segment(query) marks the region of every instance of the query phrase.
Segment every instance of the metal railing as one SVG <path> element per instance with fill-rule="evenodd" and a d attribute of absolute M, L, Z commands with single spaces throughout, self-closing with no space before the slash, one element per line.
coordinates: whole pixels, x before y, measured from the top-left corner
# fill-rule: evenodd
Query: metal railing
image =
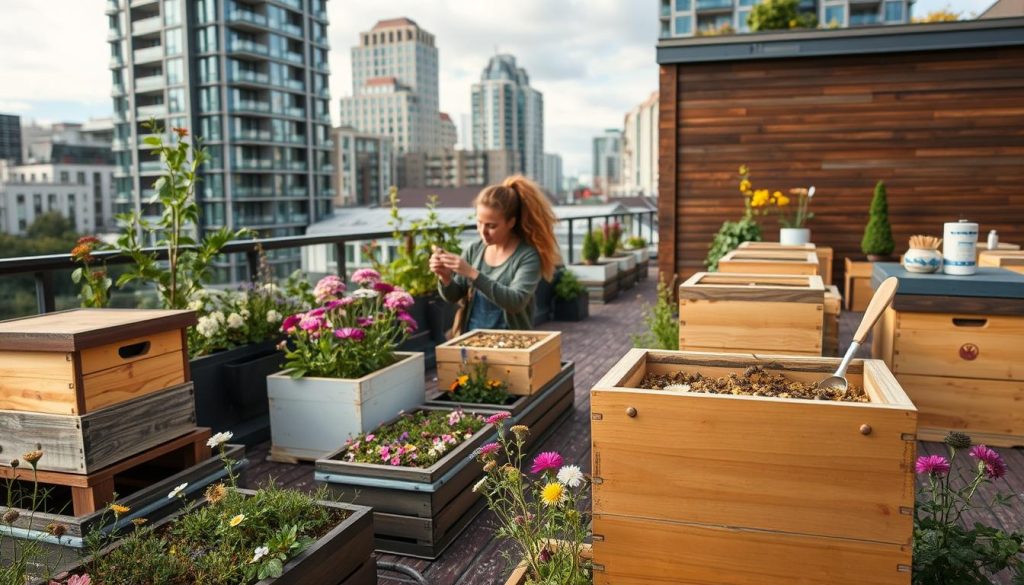
<path fill-rule="evenodd" d="M 259 268 L 259 251 L 286 250 L 315 245 L 334 245 L 338 273 L 347 279 L 346 254 L 346 243 L 392 238 L 394 230 L 383 230 L 340 234 L 309 235 L 233 241 L 222 247 L 221 254 L 245 254 L 249 274 L 255 279 Z M 34 278 L 38 312 L 43 313 L 55 311 L 54 272 L 72 270 L 78 267 L 69 254 L 47 255 L 0 259 L 0 277 L 30 275 Z M 558 224 L 568 223 L 567 228 L 568 243 L 564 261 L 568 264 L 574 263 L 574 227 L 577 222 L 586 222 L 586 233 L 592 232 L 599 221 L 619 221 L 623 223 L 624 237 L 643 234 L 646 226 L 648 244 L 652 243 L 656 232 L 657 211 L 647 211 L 586 215 L 558 218 Z M 131 263 L 131 258 L 114 251 L 93 252 L 98 262 L 113 265 Z M 163 248 L 146 248 L 150 252 L 154 252 L 159 260 L 167 260 L 167 250 Z M 462 224 L 461 228 L 465 231 L 476 229 L 476 224 Z M 412 230 L 401 230 L 400 234 L 408 234 Z"/>

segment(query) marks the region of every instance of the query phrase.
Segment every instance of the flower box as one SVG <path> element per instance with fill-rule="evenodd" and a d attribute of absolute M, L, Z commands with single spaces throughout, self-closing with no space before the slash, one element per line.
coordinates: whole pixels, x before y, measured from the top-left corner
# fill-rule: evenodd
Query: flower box
<path fill-rule="evenodd" d="M 820 270 L 819 274 L 822 278 L 823 282 L 826 286 L 832 284 L 832 267 L 834 252 L 831 247 L 821 246 L 817 246 L 813 243 L 799 244 L 782 244 L 778 242 L 744 242 L 740 244 L 739 249 L 748 250 L 769 250 L 814 252 L 818 258 Z"/>
<path fill-rule="evenodd" d="M 561 332 L 552 332 L 501 330 L 473 330 L 436 347 L 437 360 L 438 388 L 449 388 L 466 365 L 484 361 L 488 362 L 488 377 L 506 382 L 509 394 L 522 395 L 535 393 L 559 373 L 561 361 Z M 480 334 L 515 335 L 530 336 L 536 339 L 531 346 L 520 349 L 489 347 L 471 347 L 464 345 Z"/>
<path fill-rule="evenodd" d="M 910 582 L 917 416 L 914 406 L 884 364 L 877 360 L 853 360 L 846 378 L 863 389 L 871 402 L 859 403 L 638 389 L 645 374 L 698 373 L 718 377 L 756 366 L 801 382 L 816 382 L 832 374 L 840 360 L 820 357 L 759 357 L 748 355 L 659 351 L 633 349 L 597 383 L 591 393 L 595 583 L 709 582 L 778 585 L 800 582 L 852 585 Z"/>
<path fill-rule="evenodd" d="M 524 560 L 515 567 L 510 575 L 505 581 L 505 585 L 527 585 L 529 575 L 527 561 Z M 580 557 L 586 559 L 593 559 L 592 545 L 588 544 L 583 544 L 583 548 Z"/>
<path fill-rule="evenodd" d="M 272 445 L 269 458 L 274 461 L 293 463 L 299 460 L 314 460 L 336 450 L 351 436 L 368 431 L 389 420 L 401 411 L 408 411 L 421 404 L 425 396 L 425 380 L 424 357 L 422 353 L 395 352 L 400 361 L 358 379 L 341 379 L 309 377 L 294 379 L 285 371 L 268 376 Z"/>
<path fill-rule="evenodd" d="M 196 322 L 193 311 L 109 309 L 77 309 L 0 322 L 0 409 L 63 415 L 83 415 L 189 381 L 185 335 L 185 329 Z"/>
<path fill-rule="evenodd" d="M 17 539 L 36 541 L 40 548 L 38 557 L 32 560 L 37 564 L 58 571 L 64 570 L 75 564 L 88 551 L 83 537 L 97 530 L 107 534 L 130 527 L 133 519 L 143 517 L 153 523 L 176 511 L 182 502 L 176 498 L 166 498 L 169 492 L 182 483 L 188 483 L 186 495 L 201 494 L 205 487 L 223 478 L 226 474 L 223 463 L 216 458 L 195 459 L 196 444 L 187 440 L 174 441 L 161 454 L 111 474 L 118 503 L 130 508 L 130 512 L 116 519 L 105 507 L 108 502 L 102 502 L 103 508 L 84 514 L 74 516 L 72 496 L 51 485 L 41 484 L 51 490 L 49 508 L 32 513 L 27 509 L 14 508 L 20 513 L 13 526 L 0 526 L 0 558 L 12 558 Z M 226 450 L 227 457 L 236 461 L 234 468 L 236 472 L 245 468 L 249 463 L 244 458 L 244 445 L 229 445 Z M 58 541 L 45 530 L 50 523 L 66 526 L 66 532 Z M 210 432 L 206 431 L 199 437 L 199 446 L 204 447 Z M 0 501 L 6 502 L 6 494 L 0 493 Z M 0 516 L 8 510 L 0 505 Z"/>
<path fill-rule="evenodd" d="M 638 280 L 637 275 L 637 256 L 629 252 L 623 252 L 611 257 L 602 257 L 600 261 L 614 261 L 618 263 L 619 270 L 618 272 L 619 286 L 620 290 L 627 290 L 633 287 Z"/>
<path fill-rule="evenodd" d="M 483 508 L 482 496 L 472 490 L 473 485 L 482 475 L 482 469 L 474 457 L 474 450 L 495 437 L 494 426 L 488 423 L 427 468 L 344 461 L 348 446 L 315 461 L 315 479 L 325 484 L 337 495 L 352 498 L 355 503 L 373 508 L 376 549 L 386 552 L 435 559 L 461 533 Z M 425 407 L 417 410 L 433 410 L 447 412 L 451 409 Z"/>
<path fill-rule="evenodd" d="M 280 370 L 284 361 L 284 356 L 272 340 L 262 343 L 246 345 L 192 359 L 190 365 L 195 392 L 197 425 L 233 432 L 233 442 L 249 445 L 253 445 L 269 439 L 269 407 L 267 395 L 267 376 Z"/>
<path fill-rule="evenodd" d="M 299 554 L 285 563 L 283 574 L 279 577 L 260 580 L 254 585 L 372 585 L 377 583 L 376 562 L 373 556 L 373 517 L 369 508 L 329 501 L 319 501 L 320 506 L 346 511 L 348 515 L 325 535 L 317 539 Z M 157 530 L 181 516 L 181 511 L 152 525 Z M 122 543 L 116 542 L 100 554 L 107 554 Z M 251 490 L 239 490 L 242 494 L 253 495 Z M 80 567 L 89 564 L 91 557 L 85 559 Z"/>
<path fill-rule="evenodd" d="M 614 261 L 599 261 L 593 265 L 579 264 L 573 264 L 565 267 L 576 275 L 582 285 L 586 286 L 591 302 L 606 303 L 616 298 L 619 292 L 619 263 Z"/>
<path fill-rule="evenodd" d="M 726 254 L 719 262 L 719 271 L 730 273 L 759 274 L 818 275 L 820 269 L 818 257 L 814 251 L 796 251 L 761 249 L 737 249 Z"/>
<path fill-rule="evenodd" d="M 715 351 L 796 355 L 821 355 L 825 289 L 820 278 L 816 276 L 715 273 L 698 272 L 679 286 L 679 348 L 688 351 Z"/>

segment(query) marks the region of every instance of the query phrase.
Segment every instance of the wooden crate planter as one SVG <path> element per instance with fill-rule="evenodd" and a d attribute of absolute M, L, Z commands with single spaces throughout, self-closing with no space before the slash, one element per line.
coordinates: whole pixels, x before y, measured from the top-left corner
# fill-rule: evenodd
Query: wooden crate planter
<path fill-rule="evenodd" d="M 38 449 L 43 450 L 46 455 L 39 463 L 39 470 L 71 474 L 90 474 L 170 440 L 186 434 L 195 429 L 195 407 L 192 384 L 186 383 L 80 416 L 62 415 L 17 411 L 0 411 L 0 467 L 6 466 L 12 458 L 20 457 L 22 453 Z"/>
<path fill-rule="evenodd" d="M 495 438 L 494 425 L 486 425 L 470 438 L 453 449 L 428 468 L 382 465 L 343 461 L 347 448 L 343 448 L 315 461 L 315 478 L 337 494 L 354 499 L 355 503 L 373 508 L 376 549 L 383 551 L 432 559 L 437 557 L 483 508 L 484 503 L 480 494 L 472 491 L 472 486 L 483 474 L 481 465 L 472 454 L 478 447 Z"/>
<path fill-rule="evenodd" d="M 526 585 L 529 576 L 527 560 L 524 560 L 515 567 L 510 575 L 505 581 L 505 585 Z M 591 560 L 593 556 L 591 544 L 584 544 L 581 551 L 580 558 Z"/>
<path fill-rule="evenodd" d="M 737 249 L 726 254 L 719 262 L 718 270 L 721 272 L 751 274 L 818 275 L 820 270 L 818 258 L 814 251 L 797 251 L 762 249 Z"/>
<path fill-rule="evenodd" d="M 854 360 L 846 377 L 865 389 L 871 403 L 853 403 L 645 390 L 636 388 L 646 373 L 698 372 L 712 376 L 724 376 L 757 365 L 799 381 L 815 382 L 831 374 L 840 360 L 820 357 L 757 357 L 748 355 L 676 352 L 632 349 L 591 391 L 594 539 L 595 583 L 702 582 L 777 585 L 805 582 L 849 585 L 910 583 L 917 411 L 885 365 L 877 360 Z"/>
<path fill-rule="evenodd" d="M 618 272 L 619 290 L 627 290 L 632 288 L 638 280 L 637 275 L 637 259 L 635 255 L 629 252 L 617 254 L 611 257 L 601 257 L 600 262 L 608 262 L 615 261 L 618 265 Z"/>
<path fill-rule="evenodd" d="M 819 276 L 800 276 L 718 273 L 699 272 L 679 286 L 679 348 L 691 351 L 722 351 L 798 355 L 821 355 L 825 289 Z"/>
<path fill-rule="evenodd" d="M 984 250 L 979 253 L 978 267 L 998 267 L 1024 274 L 1024 252 L 1018 251 L 1003 251 L 999 250 L 995 251 Z"/>
<path fill-rule="evenodd" d="M 488 365 L 488 376 L 506 383 L 510 394 L 521 395 L 535 393 L 559 373 L 561 361 L 561 332 L 499 330 L 473 330 L 438 346 L 436 350 L 437 360 L 438 388 L 450 387 L 464 367 L 485 360 Z M 462 342 L 481 333 L 508 333 L 535 336 L 537 341 L 530 347 L 523 349 L 465 347 Z"/>
<path fill-rule="evenodd" d="M 845 257 L 844 264 L 844 299 L 846 311 L 864 312 L 873 294 L 871 283 L 871 275 L 874 262 L 864 261 L 855 261 Z"/>
<path fill-rule="evenodd" d="M 182 483 L 188 483 L 185 493 L 190 499 L 202 494 L 205 487 L 226 477 L 226 470 L 220 458 L 211 458 L 207 449 L 204 458 L 196 460 L 197 444 L 186 439 L 174 441 L 161 447 L 159 455 L 111 473 L 118 503 L 130 508 L 129 512 L 116 521 L 107 509 L 105 501 L 92 512 L 75 516 L 71 493 L 60 493 L 62 486 L 43 484 L 50 492 L 49 499 L 52 512 L 17 509 L 20 515 L 13 525 L 0 527 L 0 557 L 10 558 L 14 552 L 17 539 L 36 541 L 41 548 L 40 555 L 33 562 L 58 571 L 69 569 L 88 551 L 83 537 L 95 531 L 111 534 L 131 526 L 134 518 L 145 518 L 150 522 L 157 522 L 180 508 L 179 498 L 167 498 L 168 493 Z M 233 468 L 237 473 L 248 465 L 242 445 L 227 445 L 226 456 L 236 462 Z M 66 526 L 66 533 L 58 540 L 46 533 L 46 526 L 54 523 Z M 206 430 L 199 432 L 199 446 L 203 447 L 210 433 Z M 0 506 L 0 516 L 8 509 Z"/>
<path fill-rule="evenodd" d="M 195 314 L 191 311 L 108 309 L 77 309 L 0 322 L 0 409 L 68 415 L 82 415 L 189 381 L 187 354 L 186 328 L 195 323 Z"/>
<path fill-rule="evenodd" d="M 324 507 L 345 510 L 349 515 L 326 534 L 313 542 L 299 554 L 285 563 L 283 573 L 280 577 L 261 580 L 255 585 L 373 585 L 377 583 L 376 562 L 373 556 L 373 517 L 370 508 L 328 501 L 320 501 L 319 505 Z M 176 519 L 182 512 L 178 512 L 172 516 L 154 524 L 154 529 L 158 529 Z M 100 554 L 106 554 L 120 543 L 114 543 Z M 252 490 L 239 490 L 245 494 L 253 494 Z M 87 558 L 82 567 L 89 562 Z"/>
<path fill-rule="evenodd" d="M 574 273 L 582 284 L 587 289 L 591 303 L 607 303 L 615 299 L 619 293 L 619 266 L 617 262 L 611 261 L 599 261 L 593 265 L 577 264 L 568 265 L 567 269 Z"/>
<path fill-rule="evenodd" d="M 978 443 L 1007 447 L 1024 446 L 1024 363 L 1020 356 L 1020 344 L 1024 337 L 1024 276 L 992 268 L 979 268 L 979 274 L 966 278 L 945 276 L 940 274 L 916 275 L 917 279 L 902 279 L 893 304 L 876 326 L 873 337 L 873 356 L 886 362 L 920 412 L 920 437 L 925 440 L 940 440 L 951 430 L 966 432 Z M 895 264 L 877 264 L 876 279 L 883 274 L 901 274 L 903 269 Z M 992 293 L 991 297 L 976 295 Z"/>
<path fill-rule="evenodd" d="M 822 355 L 829 357 L 834 357 L 839 356 L 839 334 L 842 300 L 838 288 L 834 285 L 827 285 L 825 288 L 824 303 L 824 316 L 822 334 Z"/>
<path fill-rule="evenodd" d="M 267 393 L 267 376 L 280 370 L 284 362 L 284 354 L 277 349 L 275 341 L 247 345 L 190 360 L 190 367 L 195 393 L 197 424 L 222 431 L 233 432 L 232 442 L 248 445 L 258 444 L 270 439 L 269 408 Z"/>
<path fill-rule="evenodd" d="M 368 431 L 393 418 L 401 411 L 409 411 L 421 404 L 425 397 L 425 380 L 424 357 L 422 353 L 395 352 L 400 361 L 358 379 L 346 379 L 307 377 L 294 379 L 285 371 L 268 376 L 272 443 L 269 460 L 290 463 L 315 460 L 338 449 L 349 437 Z"/>

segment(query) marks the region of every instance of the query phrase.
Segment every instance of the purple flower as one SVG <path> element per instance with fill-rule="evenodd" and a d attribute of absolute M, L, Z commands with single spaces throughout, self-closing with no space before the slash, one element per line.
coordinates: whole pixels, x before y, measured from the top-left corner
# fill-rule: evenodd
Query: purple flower
<path fill-rule="evenodd" d="M 418 328 L 418 324 L 414 318 L 408 313 L 403 311 L 398 311 L 396 315 L 398 319 L 406 324 L 406 328 L 409 333 L 415 332 Z"/>
<path fill-rule="evenodd" d="M 976 445 L 970 449 L 969 454 L 973 457 L 979 460 L 979 465 L 984 465 L 985 474 L 991 479 L 997 479 L 1003 477 L 1007 471 L 1007 467 L 998 452 L 984 445 Z"/>
<path fill-rule="evenodd" d="M 346 340 L 362 341 L 365 337 L 365 333 L 362 329 L 351 327 L 345 327 L 337 329 L 334 333 L 334 336 L 339 339 Z"/>
<path fill-rule="evenodd" d="M 282 332 L 289 333 L 293 332 L 295 327 L 299 324 L 301 320 L 304 316 L 304 314 L 300 313 L 289 316 L 282 321 L 281 330 Z"/>
<path fill-rule="evenodd" d="M 346 286 L 344 282 L 339 276 L 333 275 L 329 275 L 321 279 L 314 288 L 313 293 L 317 302 L 322 303 L 327 300 L 334 299 L 346 290 Z"/>
<path fill-rule="evenodd" d="M 379 293 L 383 295 L 387 295 L 396 289 L 396 287 L 390 284 L 383 282 L 377 282 L 372 284 L 372 288 Z"/>
<path fill-rule="evenodd" d="M 492 455 L 500 451 L 500 446 L 497 442 L 492 442 L 484 445 L 479 448 L 478 452 L 479 456 L 484 457 Z"/>
<path fill-rule="evenodd" d="M 491 424 L 495 424 L 500 421 L 502 421 L 511 417 L 511 414 L 508 412 L 499 412 L 492 415 L 486 419 L 486 423 Z"/>
<path fill-rule="evenodd" d="M 928 474 L 945 475 L 950 469 L 950 463 L 945 457 L 937 455 L 922 456 L 917 459 L 915 466 L 916 473 L 921 474 Z"/>
<path fill-rule="evenodd" d="M 559 453 L 552 451 L 539 453 L 534 459 L 531 469 L 531 473 L 537 474 L 548 470 L 557 471 L 563 464 L 563 458 Z"/>
<path fill-rule="evenodd" d="M 404 311 L 413 305 L 415 301 L 413 297 L 408 292 L 395 290 L 389 293 L 385 296 L 384 305 L 389 309 L 395 311 Z"/>
<path fill-rule="evenodd" d="M 370 286 L 381 281 L 381 275 L 376 270 L 365 268 L 354 272 L 352 276 L 353 281 L 361 285 L 366 285 Z"/>
<path fill-rule="evenodd" d="M 409 437 L 409 433 L 406 431 L 401 434 L 398 439 L 399 442 L 407 441 Z"/>

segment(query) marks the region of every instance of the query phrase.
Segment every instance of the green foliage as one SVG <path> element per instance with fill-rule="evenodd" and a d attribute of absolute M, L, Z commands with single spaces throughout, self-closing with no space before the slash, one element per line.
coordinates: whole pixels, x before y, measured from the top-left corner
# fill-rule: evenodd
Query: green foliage
<path fill-rule="evenodd" d="M 593 232 L 588 232 L 584 237 L 582 248 L 582 256 L 585 264 L 591 265 L 596 263 L 600 257 L 601 253 L 600 247 L 597 238 L 598 236 Z"/>
<path fill-rule="evenodd" d="M 998 508 L 1014 506 L 1021 496 L 996 493 L 990 503 L 974 504 L 973 499 L 982 485 L 995 483 L 1001 476 L 998 464 L 1004 465 L 996 452 L 990 451 L 987 456 L 999 462 L 994 466 L 972 453 L 977 460 L 970 465 L 974 475 L 966 477 L 962 474 L 962 466 L 956 466 L 959 449 L 948 445 L 949 460 L 932 455 L 947 464 L 947 468 L 928 472 L 918 467 L 918 473 L 928 473 L 927 483 L 920 488 L 916 500 L 914 524 L 912 584 L 917 585 L 987 585 L 993 583 L 992 576 L 1008 569 L 1015 584 L 1024 583 L 1024 532 L 1018 529 L 1010 533 L 976 522 L 969 528 L 966 519 L 974 508 Z"/>
<path fill-rule="evenodd" d="M 704 262 L 709 271 L 717 271 L 719 260 L 729 252 L 737 248 L 741 243 L 749 241 L 761 241 L 762 237 L 760 224 L 751 216 L 746 216 L 738 221 L 725 221 L 714 238 L 707 256 Z"/>
<path fill-rule="evenodd" d="M 486 359 L 475 363 L 467 373 L 467 364 L 463 363 L 459 375 L 448 389 L 448 396 L 452 401 L 479 404 L 496 404 L 503 405 L 508 403 L 511 396 L 507 390 L 507 384 L 499 380 L 489 378 Z"/>
<path fill-rule="evenodd" d="M 633 344 L 637 348 L 679 350 L 677 307 L 674 300 L 671 288 L 665 281 L 661 281 L 658 286 L 657 293 L 657 300 L 654 306 L 645 304 L 643 308 L 645 330 L 632 336 Z"/>
<path fill-rule="evenodd" d="M 246 228 L 234 231 L 226 227 L 207 233 L 199 243 L 193 234 L 198 229 L 200 208 L 195 200 L 195 188 L 198 181 L 198 171 L 209 155 L 201 148 L 184 141 L 188 131 L 177 128 L 173 129 L 178 137 L 177 144 L 165 144 L 159 124 L 152 120 L 144 124 L 155 136 L 147 136 L 143 141 L 156 152 L 165 166 L 165 174 L 153 182 L 156 193 L 146 204 L 159 204 L 162 213 L 155 223 L 143 218 L 140 212 L 119 215 L 118 219 L 124 229 L 116 244 L 118 251 L 134 260 L 129 269 L 116 280 L 118 288 L 135 281 L 155 285 L 163 308 L 172 309 L 185 309 L 195 293 L 211 278 L 210 265 L 227 242 L 251 234 Z M 140 234 L 153 234 L 157 238 L 156 246 L 166 248 L 168 256 L 167 262 L 159 262 L 155 253 L 145 251 Z"/>
<path fill-rule="evenodd" d="M 93 268 L 96 259 L 91 253 L 100 247 L 100 242 L 97 237 L 87 236 L 78 239 L 77 244 L 71 251 L 71 259 L 83 265 L 74 270 L 71 275 L 72 281 L 80 286 L 79 296 L 82 307 L 95 308 L 105 308 L 109 302 L 109 293 L 113 282 L 108 273 L 105 263 L 100 263 L 99 267 Z"/>
<path fill-rule="evenodd" d="M 33 223 L 26 230 L 26 237 L 31 239 L 40 238 L 51 238 L 63 240 L 71 240 L 77 238 L 76 234 L 75 227 L 71 220 L 58 212 L 54 211 L 50 211 L 37 216 Z"/>
<path fill-rule="evenodd" d="M 468 440 L 487 423 L 482 415 L 467 413 L 461 410 L 447 411 L 418 410 L 412 413 L 405 413 L 396 421 L 382 426 L 371 432 L 346 440 L 344 461 L 386 465 L 425 468 L 434 464 L 447 452 Z"/>
<path fill-rule="evenodd" d="M 646 247 L 647 243 L 646 239 L 640 236 L 630 236 L 626 241 L 625 247 L 632 250 L 641 249 Z"/>
<path fill-rule="evenodd" d="M 601 252 L 604 257 L 610 257 L 614 256 L 620 245 L 620 241 L 622 236 L 622 230 L 621 225 L 617 222 L 611 222 L 604 225 L 599 235 L 600 239 Z"/>
<path fill-rule="evenodd" d="M 862 239 L 861 248 L 865 254 L 887 256 L 893 252 L 895 245 L 888 217 L 888 210 L 886 189 L 883 181 L 877 181 L 869 213 L 869 220 Z"/>
<path fill-rule="evenodd" d="M 750 11 L 747 22 L 751 32 L 755 32 L 771 30 L 783 30 L 801 28 L 813 28 L 817 26 L 817 17 L 812 13 L 799 11 L 800 0 L 763 0 Z"/>
<path fill-rule="evenodd" d="M 554 288 L 554 293 L 557 298 L 564 301 L 571 301 L 582 295 L 587 294 L 586 287 L 582 285 L 576 275 L 571 270 L 564 270 L 559 273 L 558 280 Z"/>
<path fill-rule="evenodd" d="M 13 457 L 8 464 L 12 470 L 30 465 L 32 477 L 29 487 L 23 488 L 12 476 L 0 483 L 5 491 L 5 499 L 0 508 L 0 570 L 0 585 L 22 585 L 33 582 L 32 577 L 49 577 L 53 569 L 61 564 L 61 558 L 56 559 L 52 567 L 47 565 L 47 552 L 41 539 L 15 538 L 7 533 L 14 527 L 25 525 L 35 530 L 42 530 L 47 520 L 37 519 L 36 514 L 52 511 L 44 507 L 50 496 L 51 489 L 40 484 L 37 469 L 39 458 L 30 459 L 26 453 L 25 462 Z M 45 530 L 59 539 L 66 526 L 51 523 L 46 526 Z M 34 454 L 44 455 L 40 450 Z"/>
<path fill-rule="evenodd" d="M 436 211 L 437 197 L 432 195 L 427 204 L 427 216 L 423 219 L 410 222 L 407 228 L 404 227 L 405 221 L 400 215 L 398 205 L 397 189 L 392 188 L 390 192 L 391 216 L 389 223 L 393 230 L 393 239 L 399 243 L 397 256 L 386 266 L 374 260 L 374 267 L 382 274 L 384 279 L 404 289 L 414 296 L 421 296 L 433 293 L 438 287 L 437 275 L 429 269 L 429 260 L 435 246 L 455 254 L 461 253 L 460 235 L 463 231 L 462 227 L 443 222 Z M 371 257 L 376 258 L 375 251 L 371 249 Z"/>

